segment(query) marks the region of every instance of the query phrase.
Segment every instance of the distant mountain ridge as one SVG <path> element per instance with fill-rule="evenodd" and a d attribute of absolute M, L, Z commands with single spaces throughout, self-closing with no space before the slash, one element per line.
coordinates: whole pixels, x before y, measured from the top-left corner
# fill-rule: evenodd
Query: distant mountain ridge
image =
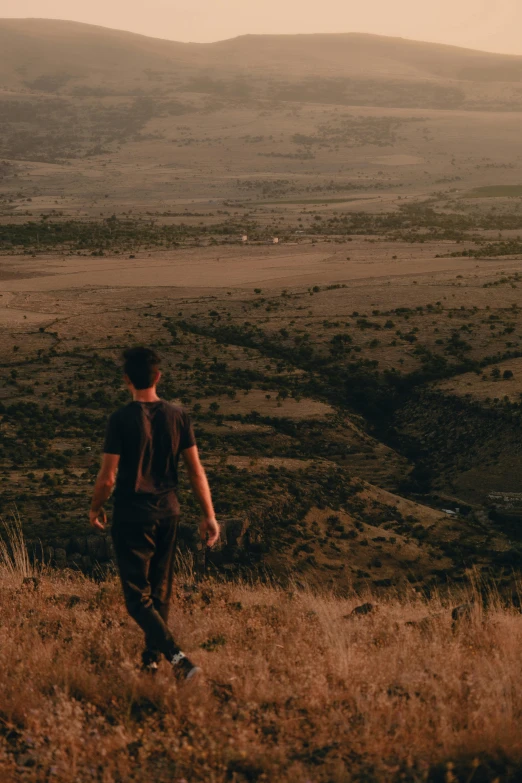
<path fill-rule="evenodd" d="M 253 96 L 283 100 L 320 101 L 329 103 L 404 106 L 430 106 L 438 108 L 509 108 L 513 101 L 521 102 L 522 56 L 492 54 L 445 45 L 356 33 L 303 35 L 249 35 L 209 44 L 173 42 L 81 23 L 40 19 L 2 19 L 0 23 L 0 89 L 66 94 L 94 91 L 116 94 L 196 92 L 231 97 Z M 379 85 L 390 86 L 391 92 L 383 98 Z M 424 97 L 417 88 L 421 85 L 432 85 Z M 503 85 L 500 105 L 498 83 Z"/>

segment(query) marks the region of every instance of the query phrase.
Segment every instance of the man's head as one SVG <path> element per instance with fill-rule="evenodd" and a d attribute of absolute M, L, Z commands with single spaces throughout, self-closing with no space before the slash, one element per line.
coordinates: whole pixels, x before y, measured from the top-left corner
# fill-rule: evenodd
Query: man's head
<path fill-rule="evenodd" d="M 123 354 L 124 364 L 124 371 L 127 382 L 131 384 L 136 390 L 142 390 L 152 388 L 158 383 L 161 374 L 159 370 L 160 362 L 160 358 L 154 350 L 143 347 L 137 347 L 126 350 Z"/>

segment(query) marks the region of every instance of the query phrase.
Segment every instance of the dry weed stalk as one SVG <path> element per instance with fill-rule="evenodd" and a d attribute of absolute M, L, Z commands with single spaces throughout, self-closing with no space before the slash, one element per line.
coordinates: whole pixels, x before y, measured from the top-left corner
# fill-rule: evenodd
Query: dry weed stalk
<path fill-rule="evenodd" d="M 34 569 L 30 561 L 23 533 L 21 520 L 19 514 L 14 510 L 10 517 L 0 517 L 0 577 L 16 577 L 29 578 L 34 576 Z"/>

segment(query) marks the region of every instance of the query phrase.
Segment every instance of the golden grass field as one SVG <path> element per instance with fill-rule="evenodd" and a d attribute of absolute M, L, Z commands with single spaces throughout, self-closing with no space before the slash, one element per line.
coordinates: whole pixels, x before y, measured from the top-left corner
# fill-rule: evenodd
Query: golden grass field
<path fill-rule="evenodd" d="M 443 598 L 422 599 L 414 589 L 377 598 L 368 593 L 340 599 L 333 593 L 300 588 L 283 590 L 269 584 L 227 584 L 210 580 L 195 583 L 184 565 L 176 578 L 171 623 L 182 646 L 205 671 L 200 685 L 177 687 L 165 663 L 155 678 L 136 671 L 141 635 L 125 613 L 116 580 L 97 583 L 71 572 L 31 571 L 18 545 L 14 561 L 3 554 L 0 575 L 2 609 L 0 617 L 0 768 L 3 781 L 112 782 L 120 781 L 214 783 L 254 781 L 329 783 L 400 781 L 517 781 L 522 771 L 520 646 L 522 642 L 521 612 L 473 583 Z M 353 614 L 355 607 L 371 602 L 369 614 Z M 461 606 L 458 622 L 452 621 L 452 609 Z"/>

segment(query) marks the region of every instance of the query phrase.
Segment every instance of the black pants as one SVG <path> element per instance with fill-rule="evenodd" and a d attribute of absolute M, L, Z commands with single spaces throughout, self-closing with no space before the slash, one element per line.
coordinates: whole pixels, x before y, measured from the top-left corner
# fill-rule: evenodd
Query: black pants
<path fill-rule="evenodd" d="M 113 523 L 112 535 L 126 606 L 131 617 L 135 620 L 145 633 L 145 648 L 142 658 L 145 665 L 159 661 L 162 654 L 170 660 L 179 650 L 167 626 L 172 588 L 173 572 L 179 517 L 173 516 L 164 519 L 143 521 L 118 516 Z"/>

